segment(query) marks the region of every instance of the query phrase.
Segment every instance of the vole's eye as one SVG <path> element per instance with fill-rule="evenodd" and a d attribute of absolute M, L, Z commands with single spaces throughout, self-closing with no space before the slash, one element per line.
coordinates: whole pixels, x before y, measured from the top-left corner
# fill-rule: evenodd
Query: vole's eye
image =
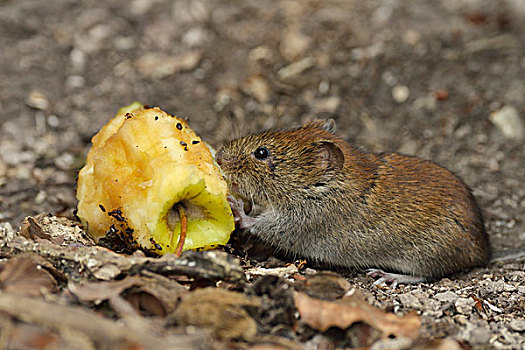
<path fill-rule="evenodd" d="M 270 153 L 270 152 L 266 147 L 262 146 L 263 147 L 259 147 L 254 151 L 254 155 L 256 159 L 263 160 L 269 157 Z"/>

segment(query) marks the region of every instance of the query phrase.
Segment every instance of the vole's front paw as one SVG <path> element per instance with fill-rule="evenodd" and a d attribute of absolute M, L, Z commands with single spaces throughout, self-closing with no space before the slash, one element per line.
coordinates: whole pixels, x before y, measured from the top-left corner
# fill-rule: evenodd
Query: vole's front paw
<path fill-rule="evenodd" d="M 426 280 L 423 278 L 409 275 L 390 273 L 377 269 L 368 269 L 366 271 L 368 275 L 374 278 L 379 277 L 372 285 L 379 286 L 386 286 L 387 283 L 391 283 L 392 288 L 395 289 L 399 283 L 406 284 L 410 284 L 422 282 Z"/>
<path fill-rule="evenodd" d="M 234 221 L 237 226 L 242 229 L 250 228 L 254 224 L 256 220 L 254 218 L 250 217 L 245 213 L 244 209 L 244 205 L 243 201 L 232 196 L 228 194 L 227 200 L 231 208 L 234 215 Z"/>

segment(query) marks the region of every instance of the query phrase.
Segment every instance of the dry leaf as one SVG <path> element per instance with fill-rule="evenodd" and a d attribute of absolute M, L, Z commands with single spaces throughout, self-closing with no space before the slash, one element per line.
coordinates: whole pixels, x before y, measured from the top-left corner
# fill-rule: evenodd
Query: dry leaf
<path fill-rule="evenodd" d="M 77 284 L 70 282 L 68 285 L 69 290 L 80 300 L 84 302 L 93 302 L 97 304 L 103 301 L 111 299 L 122 294 L 125 299 L 139 312 L 149 315 L 154 315 L 163 317 L 175 309 L 176 304 L 179 298 L 182 294 L 186 293 L 186 289 L 176 282 L 165 277 L 151 273 L 145 272 L 148 276 L 143 276 L 137 275 L 117 281 L 103 282 L 92 282 L 84 284 Z"/>
<path fill-rule="evenodd" d="M 476 295 L 472 294 L 470 294 L 469 297 L 475 301 L 475 307 L 478 312 L 483 312 L 483 306 L 482 299 L 478 298 Z"/>
<path fill-rule="evenodd" d="M 38 223 L 31 217 L 26 217 L 21 226 L 20 233 L 20 235 L 26 238 L 34 240 L 37 238 L 51 240 L 51 236 L 45 233 Z"/>
<path fill-rule="evenodd" d="M 157 298 L 151 294 L 140 290 L 132 291 L 126 294 L 125 299 L 127 301 L 137 310 L 139 310 L 148 315 L 163 317 L 167 316 L 167 311 L 163 303 Z"/>
<path fill-rule="evenodd" d="M 44 293 L 53 293 L 57 292 L 57 283 L 52 275 L 29 257 L 15 257 L 0 265 L 0 288 L 4 291 L 20 295 L 33 296 L 38 296 Z"/>
<path fill-rule="evenodd" d="M 298 293 L 294 296 L 295 304 L 301 316 L 302 321 L 311 327 L 320 331 L 325 331 L 331 327 L 337 327 L 345 329 L 356 322 L 364 322 L 381 331 L 384 338 L 391 335 L 399 337 L 417 338 L 420 325 L 420 319 L 418 315 L 414 313 L 410 313 L 403 317 L 399 317 L 395 315 L 384 312 L 368 304 L 361 299 L 355 296 L 351 296 L 332 302 L 312 298 L 303 293 Z"/>
<path fill-rule="evenodd" d="M 310 277 L 305 281 L 298 281 L 294 284 L 298 290 L 305 293 L 311 297 L 326 300 L 334 300 L 341 297 L 350 290 L 351 286 L 348 281 L 337 274 L 332 272 L 321 272 Z"/>
<path fill-rule="evenodd" d="M 188 290 L 175 280 L 147 271 L 143 271 L 141 274 L 141 282 L 140 291 L 157 299 L 161 304 L 166 313 L 170 313 L 173 312 L 178 304 L 180 298 L 187 294 Z M 146 310 L 152 311 L 151 305 L 147 296 L 145 300 L 141 300 L 141 304 L 144 308 Z M 126 294 L 131 294 L 135 292 L 135 290 L 131 290 Z"/>
<path fill-rule="evenodd" d="M 125 290 L 140 283 L 140 279 L 137 275 L 132 277 L 128 277 L 122 280 L 106 282 L 91 282 L 84 284 L 78 284 L 71 282 L 68 283 L 68 288 L 80 301 L 87 302 L 92 302 L 99 303 L 121 294 Z"/>
<path fill-rule="evenodd" d="M 118 320 L 107 318 L 92 310 L 77 306 L 69 305 L 40 298 L 29 297 L 0 292 L 0 316 L 5 315 L 24 322 L 33 324 L 60 331 L 59 337 L 65 341 L 64 346 L 50 347 L 64 349 L 189 349 L 210 349 L 211 338 L 204 332 L 195 333 L 191 335 L 183 334 L 172 335 L 167 333 L 163 328 L 158 326 L 160 322 L 151 322 L 147 319 L 133 316 Z M 2 347 L 3 343 L 0 343 L 0 348 L 19 349 L 33 349 L 33 347 Z M 5 322 L 2 322 L 2 337 L 10 330 L 4 328 Z M 77 340 L 75 344 L 71 344 L 74 335 Z M 92 346 L 86 346 L 89 342 Z"/>
<path fill-rule="evenodd" d="M 59 336 L 54 332 L 38 325 L 22 324 L 18 324 L 12 328 L 8 328 L 7 331 L 3 334 L 8 340 L 9 347 L 12 349 L 56 349 L 63 348 L 59 345 L 64 345 Z"/>
<path fill-rule="evenodd" d="M 257 331 L 257 325 L 254 319 L 250 317 L 245 308 L 251 307 L 257 309 L 260 305 L 260 301 L 258 298 L 248 297 L 242 294 L 230 291 L 213 288 L 200 289 L 188 294 L 182 301 L 173 316 L 175 321 L 180 325 L 192 325 L 211 329 L 216 336 L 223 339 L 236 339 L 241 338 L 247 340 L 253 339 Z"/>

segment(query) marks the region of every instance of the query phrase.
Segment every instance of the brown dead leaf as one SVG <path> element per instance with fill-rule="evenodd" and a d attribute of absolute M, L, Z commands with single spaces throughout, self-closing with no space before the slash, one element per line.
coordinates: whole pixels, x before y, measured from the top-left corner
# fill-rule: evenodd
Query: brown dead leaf
<path fill-rule="evenodd" d="M 137 310 L 139 310 L 148 315 L 163 317 L 167 316 L 167 311 L 163 303 L 157 298 L 151 294 L 140 290 L 136 290 L 126 294 L 125 299 Z"/>
<path fill-rule="evenodd" d="M 476 295 L 472 294 L 470 294 L 469 297 L 475 301 L 475 307 L 478 312 L 483 312 L 483 306 L 482 299 L 478 298 Z"/>
<path fill-rule="evenodd" d="M 248 313 L 245 308 L 256 308 L 260 307 L 260 299 L 246 296 L 240 293 L 214 288 L 203 288 L 190 293 L 184 298 L 173 314 L 173 320 L 180 325 L 192 325 L 211 329 L 216 336 L 223 339 L 237 339 L 241 338 L 247 340 L 253 339 L 257 331 L 257 325 L 255 321 Z"/>
<path fill-rule="evenodd" d="M 383 338 L 390 336 L 405 337 L 415 339 L 418 335 L 420 324 L 420 319 L 418 315 L 414 313 L 410 313 L 403 317 L 399 317 L 395 315 L 384 312 L 368 304 L 363 300 L 355 296 L 351 296 L 332 302 L 312 298 L 303 293 L 298 293 L 294 296 L 295 304 L 303 322 L 313 328 L 323 332 L 332 327 L 336 327 L 345 329 L 356 322 L 364 322 L 381 331 Z"/>
<path fill-rule="evenodd" d="M 211 339 L 205 332 L 198 332 L 191 335 L 183 334 L 172 335 L 167 333 L 158 323 L 144 318 L 134 316 L 130 313 L 131 317 L 126 316 L 118 320 L 108 318 L 93 310 L 83 307 L 71 305 L 65 305 L 61 302 L 0 292 L 0 323 L 2 327 L 2 341 L 9 335 L 10 321 L 6 317 L 58 331 L 59 338 L 65 342 L 56 346 L 51 341 L 45 340 L 43 344 L 52 344 L 47 348 L 72 349 L 193 349 L 211 349 Z M 7 347 L 0 343 L 0 348 L 19 349 L 34 349 L 34 347 Z M 123 310 L 126 305 L 121 305 Z"/>
<path fill-rule="evenodd" d="M 20 231 L 20 235 L 26 238 L 34 240 L 37 238 L 51 240 L 51 236 L 45 233 L 42 228 L 38 224 L 33 217 L 26 217 L 21 226 Z"/>
<path fill-rule="evenodd" d="M 351 287 L 350 283 L 345 279 L 337 274 L 332 272 L 320 272 L 310 277 L 305 281 L 298 281 L 294 284 L 298 290 L 307 294 L 308 296 L 324 300 L 334 300 L 343 296 Z"/>
<path fill-rule="evenodd" d="M 363 348 L 367 348 L 374 344 L 381 339 L 382 332 L 366 323 L 359 322 L 350 326 L 346 332 L 346 336 L 352 346 L 352 347 Z M 389 340 L 391 338 L 385 338 Z"/>
<path fill-rule="evenodd" d="M 0 265 L 0 288 L 4 291 L 20 295 L 33 296 L 38 296 L 47 293 L 56 293 L 58 289 L 57 282 L 49 272 L 43 268 L 28 256 L 16 257 L 12 258 Z"/>
<path fill-rule="evenodd" d="M 54 332 L 37 325 L 22 324 L 18 324 L 7 330 L 6 334 L 3 336 L 8 339 L 10 349 L 43 349 L 60 348 L 60 345 L 64 345 L 61 341 L 59 336 Z"/>
<path fill-rule="evenodd" d="M 59 284 L 64 283 L 68 281 L 68 277 L 61 269 L 56 267 L 53 263 L 40 255 L 32 253 L 23 253 L 16 256 L 21 258 L 25 257 L 29 258 L 42 269 L 50 273 Z"/>
<path fill-rule="evenodd" d="M 111 299 L 122 294 L 124 298 L 138 311 L 148 315 L 165 316 L 174 310 L 180 296 L 187 292 L 185 288 L 175 281 L 159 275 L 145 271 L 146 276 L 142 275 L 136 275 L 128 277 L 122 280 L 115 281 L 91 282 L 83 284 L 77 284 L 70 282 L 68 286 L 69 291 L 75 295 L 81 302 L 92 302 L 97 304 L 103 301 Z"/>
<path fill-rule="evenodd" d="M 157 299 L 162 304 L 162 308 L 165 310 L 165 314 L 173 312 L 178 304 L 180 298 L 187 294 L 188 290 L 175 280 L 147 271 L 143 271 L 141 274 L 141 282 L 140 291 L 147 295 L 143 301 L 142 299 L 140 305 L 146 310 L 150 310 L 147 312 L 152 312 L 154 307 L 156 309 L 158 308 L 150 303 L 148 295 L 150 295 Z M 130 290 L 127 294 L 132 294 L 135 290 Z"/>
<path fill-rule="evenodd" d="M 96 304 L 121 294 L 125 290 L 135 285 L 140 284 L 140 278 L 137 276 L 132 276 L 119 281 L 101 282 L 90 282 L 83 284 L 79 284 L 71 282 L 68 283 L 68 288 L 80 301 L 87 302 L 93 302 Z"/>

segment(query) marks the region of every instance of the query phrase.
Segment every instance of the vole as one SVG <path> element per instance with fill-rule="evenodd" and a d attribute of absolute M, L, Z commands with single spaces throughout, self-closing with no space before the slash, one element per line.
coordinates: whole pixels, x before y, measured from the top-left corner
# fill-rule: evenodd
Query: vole
<path fill-rule="evenodd" d="M 411 156 L 393 153 L 372 153 L 350 145 L 336 134 L 335 121 L 315 119 L 298 128 L 250 134 L 229 142 L 217 152 L 216 159 L 223 171 L 233 193 L 263 207 L 262 213 L 253 218 L 244 212 L 243 201 L 230 196 L 229 201 L 239 227 L 245 229 L 275 247 L 295 255 L 330 265 L 357 268 L 368 268 L 372 277 L 380 277 L 375 283 L 412 283 L 435 280 L 466 268 L 486 265 L 492 255 L 481 212 L 470 190 L 464 182 L 450 171 L 430 161 Z"/>

